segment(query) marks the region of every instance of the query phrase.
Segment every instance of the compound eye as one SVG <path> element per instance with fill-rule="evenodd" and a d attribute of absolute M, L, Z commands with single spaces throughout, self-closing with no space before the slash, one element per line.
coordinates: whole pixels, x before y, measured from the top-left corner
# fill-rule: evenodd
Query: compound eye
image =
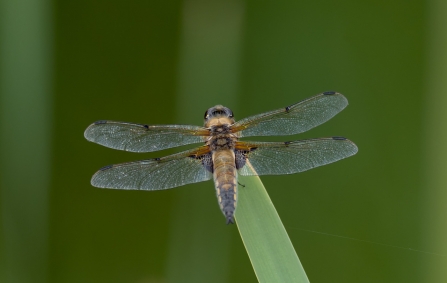
<path fill-rule="evenodd" d="M 207 110 L 204 115 L 204 119 L 207 119 L 209 115 L 208 114 L 208 110 Z"/>
<path fill-rule="evenodd" d="M 229 117 L 232 118 L 234 117 L 233 113 L 230 109 Z"/>

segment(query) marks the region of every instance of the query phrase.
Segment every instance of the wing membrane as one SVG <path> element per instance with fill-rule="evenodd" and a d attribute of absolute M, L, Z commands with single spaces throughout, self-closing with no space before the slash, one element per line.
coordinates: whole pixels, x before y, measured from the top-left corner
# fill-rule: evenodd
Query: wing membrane
<path fill-rule="evenodd" d="M 83 135 L 88 140 L 110 148 L 134 152 L 151 152 L 160 150 L 204 141 L 202 136 L 210 133 L 203 127 L 187 125 L 147 125 L 110 121 L 97 121 L 88 127 Z"/>
<path fill-rule="evenodd" d="M 249 117 L 236 122 L 232 127 L 235 132 L 240 131 L 240 137 L 257 136 L 292 135 L 304 132 L 321 124 L 327 121 L 341 111 L 348 105 L 348 101 L 342 94 L 334 92 L 325 92 L 284 108 Z"/>
<path fill-rule="evenodd" d="M 238 142 L 242 145 L 236 146 L 241 148 L 245 147 L 254 149 L 246 154 L 248 161 L 245 166 L 239 170 L 239 174 L 247 176 L 254 175 L 272 175 L 291 174 L 301 172 L 346 158 L 357 153 L 358 149 L 354 143 L 347 139 L 340 137 L 335 137 L 331 138 L 326 138 L 305 140 L 289 142 Z M 250 163 L 254 170 L 250 169 Z"/>
<path fill-rule="evenodd" d="M 190 150 L 158 159 L 145 160 L 114 165 L 104 167 L 94 174 L 92 178 L 91 183 L 94 187 L 131 190 L 162 190 L 176 187 L 192 183 L 201 182 L 211 179 L 212 175 L 202 164 L 202 158 L 211 158 L 209 152 L 199 156 L 198 151 L 206 152 L 207 148 L 201 147 L 200 150 Z"/>

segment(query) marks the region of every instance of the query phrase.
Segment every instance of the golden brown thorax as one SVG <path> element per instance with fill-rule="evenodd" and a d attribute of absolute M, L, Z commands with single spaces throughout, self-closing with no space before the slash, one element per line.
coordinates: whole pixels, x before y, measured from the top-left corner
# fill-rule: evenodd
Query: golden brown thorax
<path fill-rule="evenodd" d="M 206 138 L 206 143 L 210 148 L 212 152 L 223 150 L 234 150 L 236 139 L 237 141 L 237 136 L 231 133 L 231 126 L 234 122 L 233 114 L 230 109 L 221 105 L 217 105 L 209 109 L 205 112 L 205 127 L 210 128 L 210 137 Z"/>

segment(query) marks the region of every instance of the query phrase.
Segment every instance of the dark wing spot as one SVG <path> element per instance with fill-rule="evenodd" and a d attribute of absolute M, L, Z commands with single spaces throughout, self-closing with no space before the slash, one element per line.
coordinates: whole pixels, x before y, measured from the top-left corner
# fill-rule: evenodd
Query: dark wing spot
<path fill-rule="evenodd" d="M 159 161 L 162 159 L 158 158 L 154 158 L 154 160 L 158 162 Z"/>
<path fill-rule="evenodd" d="M 235 150 L 235 161 L 236 169 L 240 169 L 245 166 L 247 155 L 247 151 L 237 150 Z"/>
<path fill-rule="evenodd" d="M 289 141 L 287 141 L 283 143 L 287 146 L 291 144 L 291 142 Z"/>
<path fill-rule="evenodd" d="M 103 124 L 105 124 L 107 123 L 107 120 L 100 120 L 93 123 L 96 125 Z"/>
<path fill-rule="evenodd" d="M 245 166 L 246 162 L 246 159 L 249 158 L 249 152 L 251 152 L 257 149 L 256 147 L 252 147 L 254 148 L 250 148 L 248 151 L 242 150 L 235 150 L 235 161 L 236 169 L 238 169 L 238 170 Z"/>
<path fill-rule="evenodd" d="M 113 165 L 108 165 L 106 166 L 105 166 L 99 169 L 99 171 L 103 171 L 113 168 Z"/>
<path fill-rule="evenodd" d="M 337 93 L 334 91 L 327 91 L 322 93 L 324 94 L 322 95 L 333 95 Z"/>
<path fill-rule="evenodd" d="M 285 107 L 285 111 L 288 112 L 290 111 L 290 106 L 286 106 L 288 107 Z"/>
<path fill-rule="evenodd" d="M 344 137 L 339 136 L 336 136 L 332 137 L 332 139 L 337 140 L 346 140 L 346 138 Z"/>
<path fill-rule="evenodd" d="M 149 126 L 146 124 L 139 124 L 147 130 L 149 129 Z"/>

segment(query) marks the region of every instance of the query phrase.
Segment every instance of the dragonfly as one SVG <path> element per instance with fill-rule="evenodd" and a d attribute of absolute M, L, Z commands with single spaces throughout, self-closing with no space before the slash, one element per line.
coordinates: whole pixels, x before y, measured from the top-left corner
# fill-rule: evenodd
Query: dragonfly
<path fill-rule="evenodd" d="M 204 114 L 204 126 L 184 125 L 152 125 L 102 120 L 94 122 L 85 131 L 84 136 L 89 141 L 114 149 L 140 153 L 157 151 L 189 144 L 203 143 L 198 147 L 168 156 L 106 166 L 100 169 L 92 176 L 91 185 L 102 188 L 151 191 L 168 189 L 213 179 L 219 206 L 226 219 L 227 224 L 235 223 L 234 217 L 238 200 L 238 175 L 249 176 L 293 174 L 331 163 L 352 156 L 359 150 L 353 142 L 343 137 L 331 137 L 281 142 L 242 141 L 241 138 L 256 136 L 282 136 L 298 134 L 309 130 L 329 120 L 348 105 L 347 99 L 339 92 L 327 91 L 286 107 L 256 115 L 236 121 L 232 112 L 229 108 L 219 105 L 209 108 Z"/>

